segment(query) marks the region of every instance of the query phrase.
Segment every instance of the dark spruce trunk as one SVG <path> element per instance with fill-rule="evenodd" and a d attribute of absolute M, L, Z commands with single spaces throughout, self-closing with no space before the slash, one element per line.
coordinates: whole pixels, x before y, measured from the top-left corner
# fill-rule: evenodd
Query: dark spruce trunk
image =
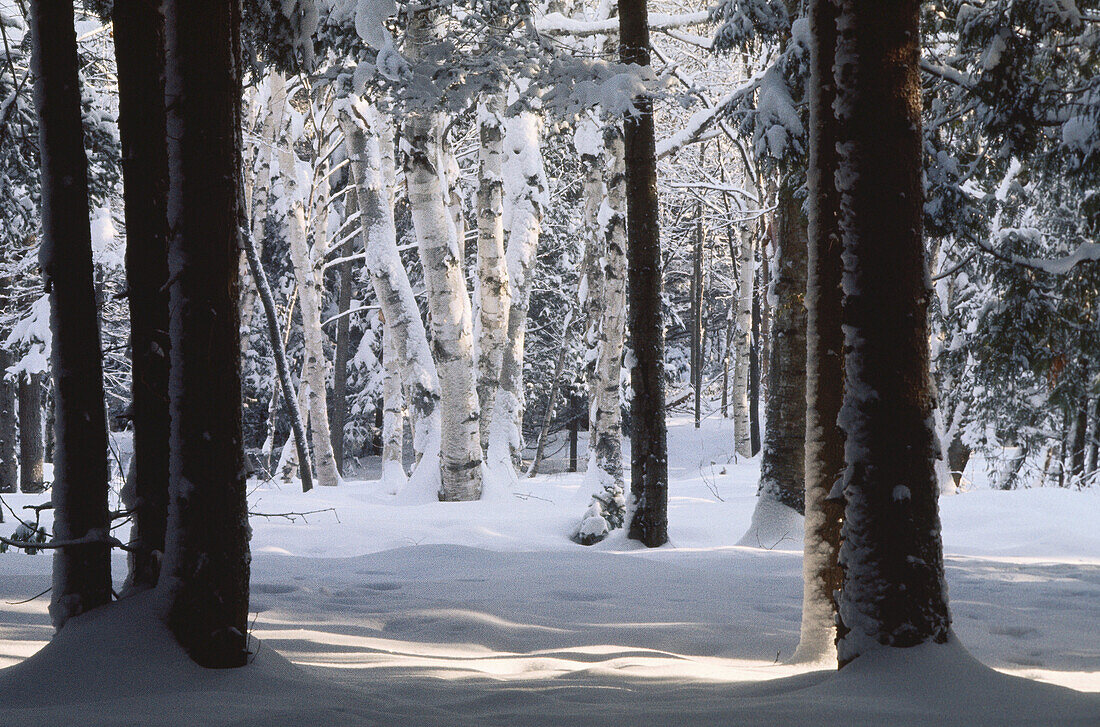
<path fill-rule="evenodd" d="M 249 566 L 248 525 L 242 444 L 238 273 L 241 249 L 240 8 L 238 0 L 169 0 L 166 6 L 168 134 L 171 187 L 168 213 L 169 227 L 171 367 L 170 374 L 171 435 L 169 537 L 161 581 L 167 600 L 167 623 L 181 644 L 198 664 L 208 667 L 234 667 L 246 664 Z"/>
<path fill-rule="evenodd" d="M 807 182 L 809 199 L 806 300 L 807 320 L 805 466 L 805 537 L 803 619 L 800 647 L 809 653 L 831 648 L 836 608 L 834 595 L 842 586 L 842 574 L 837 563 L 843 503 L 828 496 L 844 470 L 844 436 L 836 421 L 843 401 L 843 350 L 841 278 L 842 271 L 839 223 L 839 195 L 836 188 L 836 121 L 831 107 L 835 97 L 833 70 L 836 35 L 836 6 L 833 0 L 811 0 L 809 8 L 811 35 L 811 76 L 809 106 L 809 151 Z"/>
<path fill-rule="evenodd" d="M 636 112 L 626 115 L 623 121 L 627 193 L 628 325 L 634 356 L 631 377 L 633 396 L 631 411 L 632 476 L 631 489 L 634 505 L 628 536 L 655 548 L 667 542 L 667 454 L 664 376 L 664 332 L 661 311 L 662 274 L 660 248 L 654 123 L 651 99 L 639 96 L 635 101 Z M 649 65 L 649 33 L 646 0 L 622 0 L 619 5 L 620 55 L 622 62 Z"/>
<path fill-rule="evenodd" d="M 351 304 L 352 282 L 352 261 L 345 261 L 338 266 L 339 282 L 337 300 L 337 312 L 341 315 L 336 322 L 337 326 L 334 361 L 333 394 L 331 405 L 332 411 L 330 415 L 330 435 L 337 468 L 342 476 L 344 472 L 344 432 L 347 410 L 347 370 L 350 348 L 350 318 L 347 314 Z M 348 241 L 343 248 L 342 256 L 350 256 L 353 251 L 353 241 Z M 355 196 L 348 194 L 349 199 Z"/>
<path fill-rule="evenodd" d="M 806 312 L 805 308 L 807 235 L 804 217 L 794 193 L 793 178 L 785 176 L 779 187 L 775 217 L 777 248 L 774 263 L 774 290 L 776 301 L 772 316 L 768 389 L 759 492 L 760 497 L 775 500 L 800 513 L 804 512 L 804 469 L 806 422 Z"/>
<path fill-rule="evenodd" d="M 945 591 L 932 418 L 935 403 L 929 375 L 928 276 L 922 237 L 922 187 L 918 0 L 874 4 L 865 0 L 837 0 L 840 11 L 836 71 L 841 205 L 846 389 L 840 420 L 846 436 L 845 508 L 840 559 L 845 575 L 839 603 L 839 659 L 842 666 L 877 645 L 904 647 L 948 640 L 950 622 Z"/>
<path fill-rule="evenodd" d="M 968 464 L 971 454 L 971 448 L 962 442 L 960 434 L 956 433 L 949 444 L 947 451 L 947 461 L 950 472 L 956 487 L 960 487 L 964 469 Z M 1017 470 L 1022 464 L 1022 459 L 1015 469 Z"/>
<path fill-rule="evenodd" d="M 42 176 L 42 238 L 39 261 L 51 302 L 52 368 L 55 397 L 56 439 L 52 501 L 54 508 L 53 536 L 59 541 L 88 541 L 55 550 L 52 597 L 50 611 L 55 627 L 61 628 L 67 619 L 111 601 L 110 554 L 105 539 L 109 527 L 107 437 L 101 355 L 91 247 L 86 153 L 84 149 L 73 4 L 58 0 L 31 1 L 31 30 L 34 40 L 33 66 Z"/>
<path fill-rule="evenodd" d="M 44 471 L 44 446 L 42 426 L 42 374 L 34 374 L 20 378 L 18 389 L 19 412 L 20 460 L 20 488 L 23 493 L 40 493 L 45 490 Z"/>
<path fill-rule="evenodd" d="M 0 348 L 0 493 L 12 493 L 18 490 L 20 473 L 17 446 L 18 433 L 16 415 L 16 385 L 3 373 L 13 362 L 13 357 L 6 349 Z M 6 294 L 6 281 L 0 280 L 0 284 Z M 3 519 L 3 508 L 0 508 L 0 523 Z M 8 300 L 3 301 L 8 306 Z"/>
<path fill-rule="evenodd" d="M 119 90 L 119 128 L 121 137 L 126 229 L 126 269 L 131 328 L 132 378 L 132 418 L 134 430 L 134 450 L 129 485 L 132 495 L 133 522 L 128 586 L 139 589 L 156 586 L 161 555 L 165 546 L 169 478 L 168 325 L 168 224 L 167 217 L 168 169 L 164 91 L 165 52 L 164 19 L 159 4 L 141 0 L 115 0 L 112 15 Z"/>

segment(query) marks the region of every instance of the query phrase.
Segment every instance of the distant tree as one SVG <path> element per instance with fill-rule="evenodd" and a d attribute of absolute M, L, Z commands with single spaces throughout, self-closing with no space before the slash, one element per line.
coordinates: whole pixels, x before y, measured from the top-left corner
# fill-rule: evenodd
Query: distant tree
<path fill-rule="evenodd" d="M 840 558 L 845 576 L 839 602 L 838 655 L 841 666 L 880 646 L 905 647 L 948 640 L 950 623 L 945 590 L 935 468 L 936 448 L 932 420 L 934 401 L 929 372 L 928 285 L 922 234 L 922 180 L 918 0 L 874 4 L 863 0 L 840 0 L 835 75 L 837 94 L 840 214 L 844 267 L 843 271 L 846 387 L 840 421 L 846 436 L 845 507 Z"/>
<path fill-rule="evenodd" d="M 31 25 L 42 188 L 42 239 L 39 255 L 46 289 L 50 294 L 56 441 L 53 460 L 54 476 L 51 498 L 54 508 L 53 537 L 64 546 L 55 551 L 53 586 L 50 611 L 55 627 L 62 628 L 68 619 L 111 601 L 110 557 L 107 537 L 109 530 L 107 440 L 102 361 L 93 270 L 88 185 L 88 163 L 83 142 L 79 69 L 73 7 L 70 3 L 36 0 L 31 3 Z"/>
<path fill-rule="evenodd" d="M 197 664 L 208 667 L 234 667 L 246 664 L 249 584 L 249 537 L 242 442 L 238 279 L 241 244 L 241 10 L 238 0 L 169 1 L 166 6 L 167 36 L 167 97 L 170 174 L 169 218 L 171 434 L 169 536 L 159 585 L 167 601 L 167 624 Z"/>

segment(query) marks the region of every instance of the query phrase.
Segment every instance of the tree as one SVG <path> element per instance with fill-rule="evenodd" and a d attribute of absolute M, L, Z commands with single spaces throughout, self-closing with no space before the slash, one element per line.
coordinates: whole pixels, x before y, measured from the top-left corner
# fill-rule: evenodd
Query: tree
<path fill-rule="evenodd" d="M 109 527 L 107 441 L 101 354 L 91 250 L 87 164 L 83 138 L 77 47 L 72 4 L 50 0 L 35 0 L 31 4 L 31 28 L 34 40 L 32 59 L 37 110 L 42 191 L 40 264 L 51 304 L 52 362 L 57 440 L 54 453 L 54 481 L 51 497 L 54 507 L 54 538 L 62 546 L 55 551 L 54 578 L 50 611 L 55 627 L 62 628 L 69 618 L 111 601 L 110 559 L 107 537 Z"/>
<path fill-rule="evenodd" d="M 835 637 L 835 594 L 842 586 L 842 574 L 837 563 L 843 504 L 829 495 L 844 470 L 844 438 L 836 420 L 843 400 L 843 352 L 840 232 L 838 228 L 839 201 L 836 186 L 836 120 L 831 108 L 836 95 L 833 71 L 836 37 L 836 6 L 833 0 L 812 0 L 809 9 L 811 39 L 811 77 L 809 85 L 808 235 L 806 300 L 807 318 L 804 547 L 803 558 L 803 597 L 801 635 L 795 659 L 818 660 L 833 654 Z"/>
<path fill-rule="evenodd" d="M 662 283 L 657 188 L 655 137 L 651 99 L 640 95 L 635 99 L 633 112 L 624 117 L 625 166 L 627 197 L 628 325 L 634 357 L 631 373 L 633 396 L 631 411 L 632 476 L 631 487 L 634 506 L 628 535 L 652 548 L 667 543 L 667 447 L 664 378 L 664 329 L 661 310 Z M 649 26 L 645 0 L 623 0 L 619 6 L 620 54 L 622 62 L 649 65 Z"/>
<path fill-rule="evenodd" d="M 167 224 L 168 164 L 164 94 L 165 47 L 163 15 L 159 7 L 143 0 L 115 0 L 112 13 L 115 53 L 119 85 L 119 130 L 121 135 L 126 227 L 126 267 L 130 320 L 132 368 L 132 419 L 134 431 L 134 452 L 128 484 L 128 505 L 134 513 L 131 542 L 129 586 L 140 588 L 154 587 L 158 579 L 160 558 L 165 548 L 169 476 L 168 345 L 168 295 Z"/>
<path fill-rule="evenodd" d="M 846 386 L 840 421 L 846 437 L 845 508 L 840 557 L 844 580 L 839 603 L 838 654 L 841 666 L 879 646 L 904 647 L 948 640 L 950 623 L 944 581 L 932 412 L 935 403 L 930 383 L 927 307 L 930 295 L 922 236 L 922 186 L 918 2 L 872 3 L 861 0 L 840 0 L 835 70 L 839 160 L 840 228 L 842 234 Z"/>
<path fill-rule="evenodd" d="M 171 434 L 169 536 L 159 587 L 165 593 L 167 624 L 194 661 L 205 667 L 232 667 L 246 664 L 249 563 L 247 507 L 242 442 L 238 279 L 241 244 L 241 50 L 240 37 L 241 9 L 237 0 L 170 1 L 167 5 L 167 97 L 170 183 L 169 213 Z"/>
<path fill-rule="evenodd" d="M 44 442 L 42 428 L 42 373 L 24 373 L 20 375 L 18 388 L 20 453 L 19 462 L 20 491 L 24 493 L 39 493 L 46 489 L 44 478 Z"/>

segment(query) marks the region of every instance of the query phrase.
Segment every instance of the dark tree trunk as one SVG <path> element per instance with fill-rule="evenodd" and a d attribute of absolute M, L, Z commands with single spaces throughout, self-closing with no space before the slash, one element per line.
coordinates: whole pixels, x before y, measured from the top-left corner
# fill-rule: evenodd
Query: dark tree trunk
<path fill-rule="evenodd" d="M 1070 473 L 1072 482 L 1080 487 L 1085 470 L 1086 440 L 1088 421 L 1088 399 L 1084 395 L 1078 404 L 1076 413 L 1074 414 L 1072 430 L 1070 438 L 1071 443 L 1070 452 Z"/>
<path fill-rule="evenodd" d="M 337 321 L 334 363 L 333 395 L 331 404 L 332 410 L 330 418 L 330 434 L 334 456 L 339 474 L 344 475 L 344 432 L 347 410 L 347 367 L 350 349 L 350 319 L 346 313 L 350 309 L 352 286 L 352 265 L 349 260 L 338 265 L 339 281 L 337 301 L 337 314 L 343 314 Z M 342 256 L 351 256 L 353 249 L 353 242 L 349 241 L 344 246 Z"/>
<path fill-rule="evenodd" d="M 793 179 L 785 177 L 779 187 L 776 220 L 778 246 L 775 259 L 775 307 L 773 313 L 768 374 L 769 389 L 765 412 L 766 418 L 759 490 L 760 497 L 775 500 L 801 513 L 805 510 L 804 470 L 806 423 L 806 312 L 805 308 L 807 233 L 804 219 L 794 194 Z"/>
<path fill-rule="evenodd" d="M 650 547 L 657 547 L 667 542 L 667 450 L 664 375 L 664 331 L 661 309 L 662 270 L 661 265 L 654 124 L 651 99 L 639 96 L 635 101 L 636 112 L 623 118 L 627 194 L 628 324 L 634 355 L 631 377 L 633 392 L 631 415 L 632 472 L 631 485 L 634 507 L 628 535 Z M 645 0 L 622 0 L 619 5 L 620 53 L 622 62 L 648 66 L 650 59 L 648 18 Z"/>
<path fill-rule="evenodd" d="M 760 386 L 760 354 L 761 316 L 759 276 L 754 274 L 753 278 L 752 319 L 751 325 L 752 329 L 751 339 L 749 369 L 749 397 L 751 452 L 754 457 L 761 449 L 760 416 L 759 412 L 761 395 Z"/>
<path fill-rule="evenodd" d="M 43 186 L 40 264 L 51 303 L 52 367 L 55 396 L 57 438 L 52 495 L 56 541 L 87 541 L 55 550 L 51 613 L 54 626 L 60 629 L 69 618 L 111 601 L 110 551 L 103 537 L 109 527 L 107 439 L 101 354 L 92 260 L 86 155 L 84 147 L 73 4 L 57 0 L 31 0 L 31 30 L 34 40 L 33 64 Z"/>
<path fill-rule="evenodd" d="M 704 232 L 702 206 L 697 207 L 696 234 L 693 247 L 692 308 L 691 370 L 694 395 L 694 425 L 697 430 L 700 426 L 703 373 L 703 265 Z"/>
<path fill-rule="evenodd" d="M 971 455 L 971 448 L 963 443 L 960 435 L 957 432 L 949 444 L 947 452 L 947 458 L 948 466 L 956 487 L 961 486 L 962 475 Z"/>
<path fill-rule="evenodd" d="M 839 605 L 839 659 L 842 667 L 876 644 L 901 647 L 948 640 L 950 623 L 945 590 L 932 417 L 935 402 L 929 375 L 928 276 L 922 237 L 922 187 L 918 0 L 872 3 L 861 0 L 837 0 L 840 10 L 836 68 L 839 168 L 843 262 L 846 391 L 840 419 L 846 436 L 845 509 L 840 560 L 845 572 Z"/>
<path fill-rule="evenodd" d="M 19 483 L 19 463 L 16 444 L 18 436 L 16 416 L 16 386 L 4 373 L 13 363 L 11 355 L 7 349 L 0 348 L 0 493 L 11 493 L 17 491 Z M 0 297 L 6 309 L 10 310 L 11 302 L 8 296 L 9 291 L 7 279 L 0 279 Z M 0 507 L 0 522 L 4 521 L 2 509 Z"/>
<path fill-rule="evenodd" d="M 833 68 L 836 39 L 836 6 L 833 0 L 811 0 L 809 10 L 811 33 L 811 74 L 809 108 L 809 156 L 807 174 L 809 203 L 806 299 L 806 321 L 805 536 L 803 614 L 800 647 L 810 656 L 832 649 L 836 608 L 834 595 L 842 586 L 842 574 L 837 562 L 843 503 L 828 496 L 844 470 L 844 435 L 837 423 L 844 392 L 840 233 L 839 226 L 839 197 L 835 183 L 837 160 L 835 147 L 837 130 L 832 108 L 835 95 Z"/>
<path fill-rule="evenodd" d="M 19 405 L 20 463 L 20 490 L 25 493 L 40 493 L 45 490 L 44 473 L 44 447 L 42 427 L 42 392 L 41 373 L 20 378 L 18 391 Z"/>
<path fill-rule="evenodd" d="M 129 586 L 138 589 L 156 586 L 161 555 L 164 551 L 168 501 L 169 459 L 169 406 L 167 214 L 168 168 L 164 90 L 165 51 L 163 14 L 158 4 L 142 0 L 115 0 L 112 15 L 119 90 L 119 124 L 122 146 L 126 234 L 126 267 L 131 327 L 132 378 L 132 418 L 134 430 L 134 448 L 130 487 L 134 517 L 131 539 Z"/>
<path fill-rule="evenodd" d="M 193 659 L 205 667 L 232 667 L 245 665 L 249 582 L 249 538 L 242 443 L 238 274 L 241 249 L 241 160 L 240 115 L 241 82 L 240 7 L 238 0 L 167 0 L 167 93 L 171 190 L 169 203 L 170 327 L 171 460 L 169 538 L 161 582 L 166 584 L 168 625 Z"/>

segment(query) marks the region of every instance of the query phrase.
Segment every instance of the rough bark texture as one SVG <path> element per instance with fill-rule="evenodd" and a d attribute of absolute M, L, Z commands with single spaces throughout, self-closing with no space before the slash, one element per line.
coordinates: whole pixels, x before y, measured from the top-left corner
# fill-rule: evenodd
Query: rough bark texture
<path fill-rule="evenodd" d="M 327 393 L 328 365 L 324 350 L 327 339 L 321 327 L 321 310 L 324 294 L 320 257 L 309 244 L 309 216 L 313 210 L 306 210 L 307 200 L 313 196 L 297 187 L 299 159 L 290 146 L 279 146 L 279 162 L 287 211 L 286 228 L 293 268 L 298 287 L 303 337 L 303 366 L 300 386 L 305 388 L 305 400 L 309 413 L 313 460 L 316 470 L 316 484 L 323 486 L 336 486 L 340 479 L 329 426 Z"/>
<path fill-rule="evenodd" d="M 597 316 L 596 322 L 589 322 L 590 348 L 596 352 L 590 383 L 589 452 L 586 486 L 594 495 L 579 528 L 576 539 L 583 544 L 595 543 L 609 532 L 625 525 L 626 511 L 622 450 L 620 385 L 626 318 L 625 304 L 627 264 L 625 149 L 621 130 L 612 124 L 602 130 L 602 154 L 597 158 L 589 156 L 584 159 L 586 168 L 596 170 L 597 179 L 586 184 L 586 194 L 597 194 L 596 200 L 586 200 L 586 209 L 593 206 L 598 210 L 586 244 L 592 249 L 593 264 L 587 268 L 596 285 L 589 281 L 587 296 L 598 300 L 588 313 Z M 597 175 L 601 166 L 604 171 L 602 181 Z"/>
<path fill-rule="evenodd" d="M 500 387 L 491 425 L 488 459 L 492 467 L 513 479 L 520 461 L 523 446 L 522 423 L 525 404 L 523 373 L 526 327 L 538 244 L 541 233 L 547 187 L 540 144 L 541 122 L 533 112 L 522 112 L 506 119 L 504 170 L 505 223 L 508 239 L 506 254 L 511 297 Z"/>
<path fill-rule="evenodd" d="M 478 347 L 478 398 L 483 422 L 490 424 L 500 381 L 511 296 L 505 252 L 505 242 L 503 218 L 503 97 L 499 94 L 488 94 L 479 105 L 478 114 L 480 140 L 477 203 L 478 318 L 476 324 Z M 488 449 L 490 426 L 481 426 L 480 438 L 483 450 Z"/>
<path fill-rule="evenodd" d="M 241 244 L 241 155 L 240 116 L 241 82 L 240 7 L 237 0 L 168 0 L 166 7 L 168 58 L 167 89 L 170 181 L 169 228 L 171 366 L 170 370 L 171 434 L 169 534 L 159 587 L 165 599 L 167 623 L 193 660 L 205 667 L 234 667 L 246 664 L 249 585 L 249 533 L 242 442 L 238 279 Z"/>
<path fill-rule="evenodd" d="M 144 0 L 115 0 L 112 15 L 119 88 L 119 128 L 121 137 L 125 208 L 127 288 L 131 323 L 133 458 L 126 505 L 133 510 L 128 585 L 134 589 L 155 586 L 165 545 L 169 479 L 168 328 L 167 196 L 169 183 L 164 96 L 165 47 L 164 20 L 160 7 Z"/>
<path fill-rule="evenodd" d="M 828 496 L 844 470 L 844 436 L 836 421 L 843 401 L 843 333 L 841 327 L 841 258 L 839 220 L 839 197 L 835 184 L 836 160 L 836 123 L 832 108 L 836 88 L 832 73 L 836 39 L 836 7 L 833 0 L 810 0 L 811 64 L 808 182 L 809 208 L 806 306 L 807 314 L 804 553 L 803 558 L 803 601 L 800 639 L 795 659 L 818 660 L 833 656 L 835 649 L 835 595 L 843 581 L 837 561 L 843 504 Z"/>
<path fill-rule="evenodd" d="M 807 229 L 793 187 L 794 179 L 785 179 L 779 187 L 775 217 L 779 246 L 776 252 L 773 287 L 775 302 L 771 328 L 770 361 L 768 369 L 768 391 L 759 494 L 760 499 L 771 499 L 801 513 L 804 509 L 804 446 L 806 431 L 806 314 L 805 304 Z"/>
<path fill-rule="evenodd" d="M 640 97 L 635 100 L 636 111 L 624 118 L 625 165 L 627 198 L 629 323 L 634 359 L 631 374 L 633 397 L 631 413 L 632 429 L 632 473 L 631 492 L 634 501 L 629 536 L 652 548 L 667 543 L 667 440 L 665 415 L 664 362 L 664 329 L 661 311 L 662 270 L 661 265 L 654 124 L 651 99 Z M 644 0 L 623 0 L 619 6 L 620 56 L 623 63 L 649 64 L 649 34 L 647 8 Z"/>
<path fill-rule="evenodd" d="M 20 379 L 18 391 L 19 408 L 20 470 L 20 490 L 24 493 L 41 493 L 47 488 L 44 479 L 44 445 L 42 425 L 42 374 L 33 374 Z"/>
<path fill-rule="evenodd" d="M 841 0 L 836 65 L 839 171 L 837 180 L 841 195 L 846 389 L 840 420 L 846 436 L 845 508 L 840 559 L 845 579 L 839 602 L 838 653 L 841 666 L 880 646 L 908 647 L 931 641 L 943 644 L 949 637 L 950 622 L 943 571 L 932 415 L 934 400 L 929 377 L 928 275 L 922 239 L 921 92 L 918 63 L 920 42 L 917 0 L 878 4 L 859 0 Z"/>
<path fill-rule="evenodd" d="M 109 531 L 107 439 L 100 343 L 92 261 L 86 157 L 83 136 L 73 4 L 55 0 L 34 0 L 31 4 L 31 32 L 35 43 L 32 61 L 39 126 L 39 141 L 42 187 L 42 237 L 40 263 L 51 304 L 52 362 L 57 427 L 51 500 L 54 506 L 54 536 L 57 541 L 86 541 L 55 550 L 50 612 L 54 625 L 60 629 L 69 618 L 111 601 L 109 546 L 105 543 Z"/>
<path fill-rule="evenodd" d="M 426 333 L 409 280 L 397 247 L 391 195 L 392 181 L 392 127 L 378 114 L 358 105 L 340 110 L 340 120 L 356 186 L 356 196 L 361 215 L 365 265 L 384 317 L 385 333 L 394 347 L 393 356 L 401 367 L 401 379 L 413 433 L 413 448 L 417 458 L 417 469 L 413 476 L 424 478 L 426 488 L 438 493 L 441 480 L 440 453 L 441 433 L 440 384 Z"/>

